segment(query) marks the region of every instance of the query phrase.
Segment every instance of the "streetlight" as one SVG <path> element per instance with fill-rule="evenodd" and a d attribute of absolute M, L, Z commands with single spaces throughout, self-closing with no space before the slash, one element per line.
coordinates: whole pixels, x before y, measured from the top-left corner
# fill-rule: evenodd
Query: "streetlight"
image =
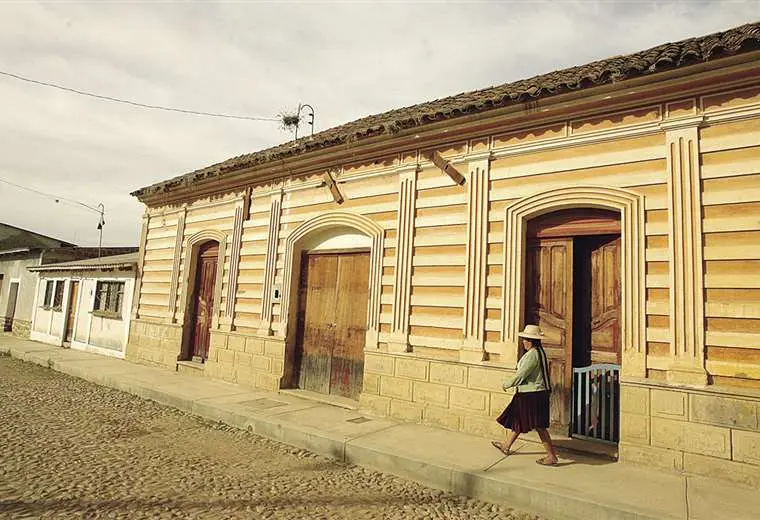
<path fill-rule="evenodd" d="M 313 137 L 314 127 L 314 120 L 315 112 L 312 106 L 308 104 L 300 104 L 299 102 L 298 109 L 296 115 L 299 124 L 296 124 L 295 133 L 295 139 L 297 142 L 298 136 L 298 130 L 300 123 L 301 112 L 304 108 L 308 108 L 311 112 L 306 114 L 311 118 L 308 123 L 311 127 L 311 134 Z"/>
<path fill-rule="evenodd" d="M 103 203 L 98 203 L 98 210 L 100 214 L 100 218 L 97 227 L 99 231 L 98 259 L 102 258 L 101 257 L 102 241 L 103 228 L 105 224 L 104 217 L 104 213 L 105 209 Z"/>

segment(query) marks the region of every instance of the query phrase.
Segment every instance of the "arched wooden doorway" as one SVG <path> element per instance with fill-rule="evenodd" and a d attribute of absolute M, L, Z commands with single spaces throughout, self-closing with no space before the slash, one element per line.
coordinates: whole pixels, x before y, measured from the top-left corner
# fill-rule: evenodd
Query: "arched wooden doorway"
<path fill-rule="evenodd" d="M 367 322 L 369 264 L 370 256 L 369 251 L 331 252 L 303 252 L 299 290 L 298 324 L 294 364 L 297 372 L 298 388 L 325 394 L 330 394 L 357 400 L 362 389 Z"/>
<path fill-rule="evenodd" d="M 195 249 L 194 270 L 191 276 L 192 283 L 186 325 L 188 333 L 184 359 L 200 362 L 205 362 L 208 356 L 210 337 L 210 331 L 213 322 L 216 280 L 218 268 L 220 246 L 217 241 L 208 241 L 203 243 Z"/>
<path fill-rule="evenodd" d="M 529 220 L 527 224 L 524 323 L 538 323 L 545 332 L 544 346 L 549 358 L 553 390 L 551 412 L 552 426 L 567 433 L 617 442 L 619 428 L 616 390 L 621 358 L 621 236 L 620 213 L 611 210 L 574 208 L 555 211 Z"/>

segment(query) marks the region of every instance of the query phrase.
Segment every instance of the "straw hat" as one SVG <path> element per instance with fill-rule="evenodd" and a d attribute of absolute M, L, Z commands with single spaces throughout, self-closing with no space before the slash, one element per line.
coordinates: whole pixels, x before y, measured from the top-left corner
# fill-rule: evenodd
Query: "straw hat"
<path fill-rule="evenodd" d="M 522 338 L 533 339 L 539 339 L 537 340 L 543 339 L 543 333 L 540 328 L 540 327 L 536 325 L 531 324 L 525 326 L 524 330 L 517 335 Z"/>

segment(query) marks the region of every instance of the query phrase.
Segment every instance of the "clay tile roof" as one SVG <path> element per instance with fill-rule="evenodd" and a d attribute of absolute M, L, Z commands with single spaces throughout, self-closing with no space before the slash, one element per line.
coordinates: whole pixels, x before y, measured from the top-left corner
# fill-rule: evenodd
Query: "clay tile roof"
<path fill-rule="evenodd" d="M 316 150 L 384 134 L 393 134 L 399 131 L 435 122 L 580 89 L 606 84 L 760 49 L 760 21 L 709 35 L 661 45 L 629 55 L 614 57 L 480 90 L 463 93 L 440 99 L 365 117 L 315 134 L 312 138 L 286 143 L 254 153 L 242 155 L 136 191 L 131 194 L 140 198 L 190 184 L 203 179 Z"/>

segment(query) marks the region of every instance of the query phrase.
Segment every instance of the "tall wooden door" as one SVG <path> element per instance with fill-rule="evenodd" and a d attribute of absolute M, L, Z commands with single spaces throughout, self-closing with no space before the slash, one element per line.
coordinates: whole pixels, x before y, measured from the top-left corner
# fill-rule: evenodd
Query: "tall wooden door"
<path fill-rule="evenodd" d="M 600 363 L 621 364 L 620 314 L 621 308 L 621 240 L 619 236 L 596 236 L 576 239 L 576 294 L 575 299 L 576 315 L 575 349 L 573 362 L 574 366 L 582 367 Z"/>
<path fill-rule="evenodd" d="M 219 246 L 217 242 L 209 242 L 202 245 L 198 252 L 191 318 L 190 356 L 196 361 L 205 362 L 208 356 L 210 333 L 210 329 L 212 325 L 214 309 L 213 309 L 216 278 L 218 264 Z"/>
<path fill-rule="evenodd" d="M 79 281 L 72 281 L 71 284 L 68 302 L 68 307 L 65 330 L 64 341 L 69 342 L 72 340 L 75 327 L 79 287 Z"/>
<path fill-rule="evenodd" d="M 550 417 L 552 427 L 565 427 L 569 425 L 572 375 L 573 301 L 573 239 L 538 239 L 528 241 L 526 255 L 525 324 L 538 324 L 544 333 L 543 346 L 547 355 L 552 386 Z"/>
<path fill-rule="evenodd" d="M 305 254 L 302 260 L 300 285 L 299 326 L 297 356 L 299 388 L 325 394 L 333 394 L 357 400 L 362 388 L 368 295 L 369 253 L 356 253 Z"/>

